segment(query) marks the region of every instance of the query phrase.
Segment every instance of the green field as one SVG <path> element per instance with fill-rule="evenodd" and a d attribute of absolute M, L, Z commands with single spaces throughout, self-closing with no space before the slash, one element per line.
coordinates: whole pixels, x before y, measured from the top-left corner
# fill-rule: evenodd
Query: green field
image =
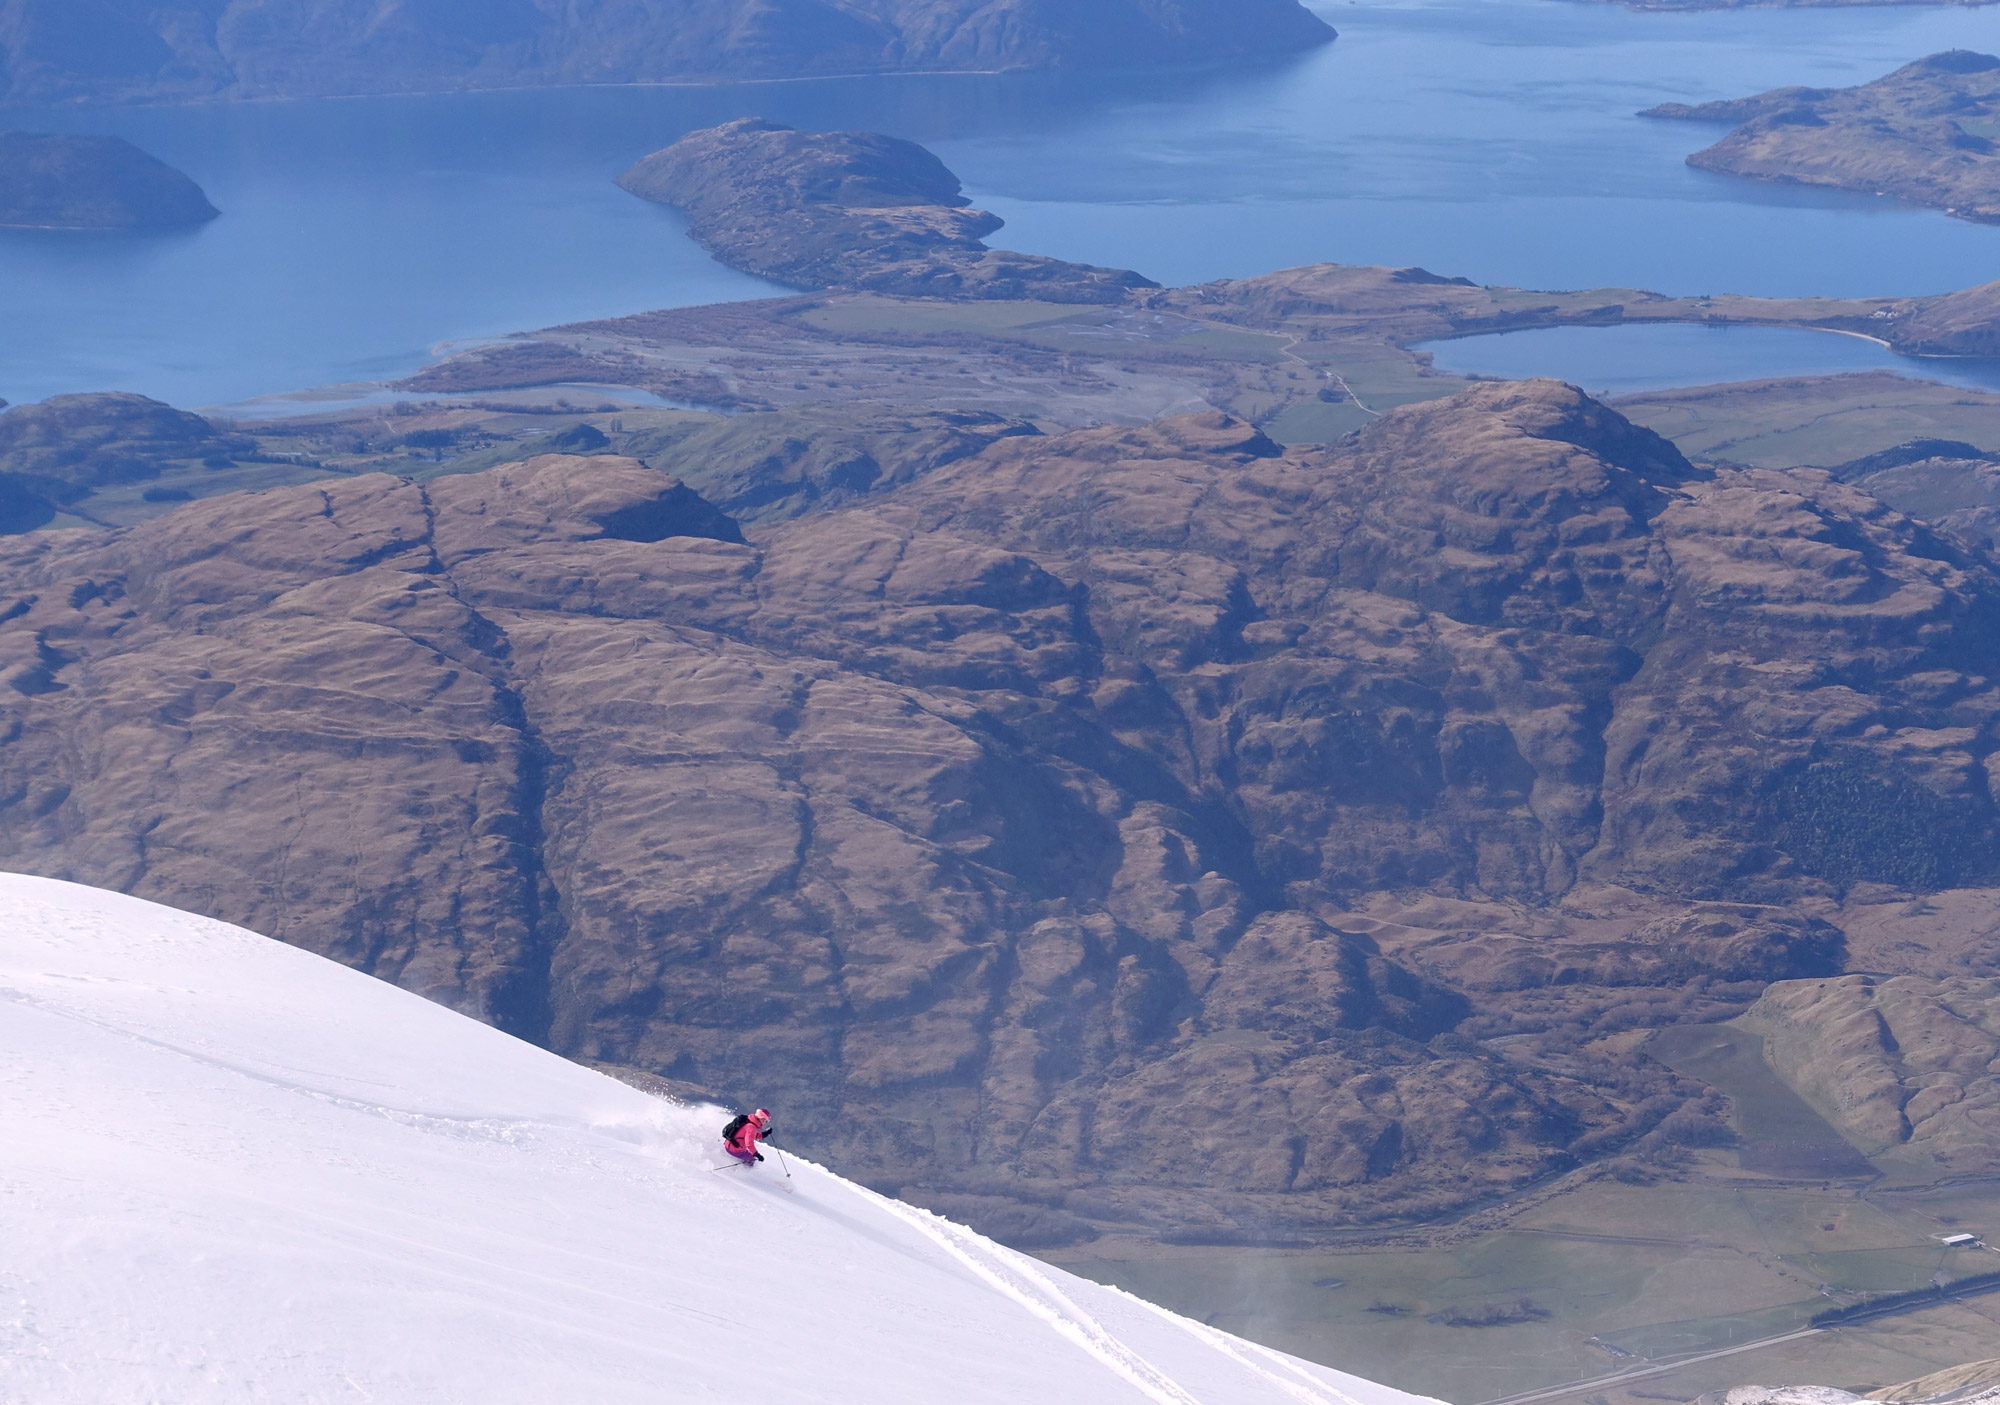
<path fill-rule="evenodd" d="M 800 320 L 822 330 L 842 334 L 879 332 L 924 333 L 959 331 L 993 332 L 1077 318 L 1076 305 L 1032 301 L 928 302 L 855 297 L 812 308 L 800 315 Z"/>
<path fill-rule="evenodd" d="M 1292 404 L 1262 427 L 1272 439 L 1284 445 L 1330 443 L 1370 423 L 1377 417 L 1350 400 L 1334 401 L 1307 400 Z"/>

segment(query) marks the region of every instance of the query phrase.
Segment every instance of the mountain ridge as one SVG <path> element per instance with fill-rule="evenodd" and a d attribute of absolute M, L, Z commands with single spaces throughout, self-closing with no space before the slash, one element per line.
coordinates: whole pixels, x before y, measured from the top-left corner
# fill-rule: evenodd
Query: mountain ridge
<path fill-rule="evenodd" d="M 485 5 L 424 4 L 414 0 L 205 0 L 167 12 L 133 0 L 99 0 L 87 9 L 63 0 L 9 0 L 0 9 L 0 101 L 166 101 L 211 98 L 341 96 L 603 83 L 708 82 L 896 72 L 1181 65 L 1272 59 L 1331 41 L 1334 31 L 1295 0 L 1129 0 L 1082 10 L 1020 0 L 670 0 L 640 6 L 625 0 L 501 0 Z"/>

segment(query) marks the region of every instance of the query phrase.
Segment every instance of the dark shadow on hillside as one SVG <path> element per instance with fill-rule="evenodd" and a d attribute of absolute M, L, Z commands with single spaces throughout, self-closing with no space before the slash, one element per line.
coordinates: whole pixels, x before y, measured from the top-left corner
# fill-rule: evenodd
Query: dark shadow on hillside
<path fill-rule="evenodd" d="M 1695 1025 L 1663 1029 L 1646 1043 L 1644 1052 L 1679 1072 L 1706 1082 L 1731 1100 L 1730 1120 L 1739 1137 L 1739 1153 L 1744 1169 L 1787 1178 L 1873 1178 L 1877 1169 L 1772 1071 L 1763 1058 L 1763 1036 L 1724 1025 Z"/>

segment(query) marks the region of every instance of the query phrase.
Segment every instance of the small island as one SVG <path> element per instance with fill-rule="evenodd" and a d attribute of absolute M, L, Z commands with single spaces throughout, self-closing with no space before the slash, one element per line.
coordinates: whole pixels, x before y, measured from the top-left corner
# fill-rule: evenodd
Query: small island
<path fill-rule="evenodd" d="M 216 218 L 219 213 L 192 179 L 117 136 L 60 135 L 0 130 L 0 227 L 57 230 L 161 230 L 194 227 Z"/>
<path fill-rule="evenodd" d="M 1871 83 L 1847 89 L 1782 88 L 1751 97 L 1695 105 L 1667 104 L 1646 110 L 1643 116 L 1738 123 L 1724 139 L 1688 157 L 1689 166 L 1769 182 L 1828 187 L 1892 197 L 1979 222 L 2000 222 L 2000 62 L 2000 57 L 1953 49 L 1921 59 Z"/>
<path fill-rule="evenodd" d="M 958 180 L 933 153 L 909 141 L 869 132 L 806 132 L 754 117 L 696 132 L 636 163 L 618 179 L 619 186 L 644 199 L 677 207 L 690 218 L 690 236 L 731 267 L 800 289 L 852 288 L 896 295 L 986 300 L 1031 298 L 1058 303 L 1115 303 L 1156 284 L 1135 273 L 989 249 L 982 239 L 1003 226 L 999 217 L 970 207 Z"/>

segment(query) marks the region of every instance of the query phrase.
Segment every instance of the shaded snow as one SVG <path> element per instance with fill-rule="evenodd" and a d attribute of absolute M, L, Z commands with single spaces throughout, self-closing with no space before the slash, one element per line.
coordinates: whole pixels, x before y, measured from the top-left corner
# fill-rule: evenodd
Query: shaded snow
<path fill-rule="evenodd" d="M 1062 1272 L 796 1160 L 790 1196 L 766 1167 L 713 1172 L 719 1115 L 668 1105 L 386 984 L 242 930 L 124 897 L 46 880 L 0 874 L 0 1402 L 580 1402 L 942 1402 L 1419 1405 L 1417 1398 L 1256 1347 Z"/>

